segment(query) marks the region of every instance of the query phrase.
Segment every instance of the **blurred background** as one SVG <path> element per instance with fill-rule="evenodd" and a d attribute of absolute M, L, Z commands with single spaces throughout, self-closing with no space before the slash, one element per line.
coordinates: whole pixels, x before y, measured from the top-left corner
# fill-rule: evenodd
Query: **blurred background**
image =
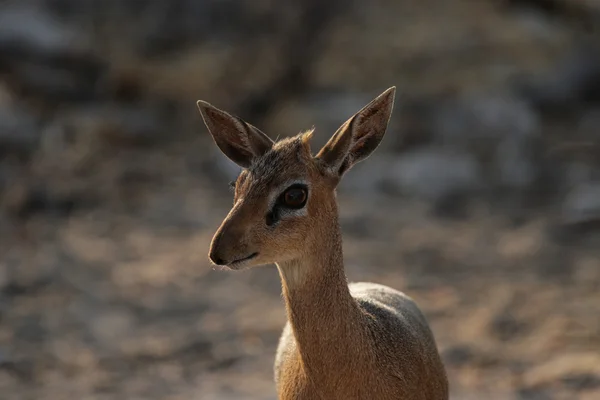
<path fill-rule="evenodd" d="M 285 321 L 278 274 L 273 266 L 237 273 L 212 270 L 207 258 L 209 241 L 232 203 L 228 183 L 239 171 L 214 146 L 194 104 L 200 98 L 242 117 L 275 138 L 288 136 L 316 125 L 315 151 L 342 122 L 390 85 L 398 86 L 396 106 L 388 133 L 375 155 L 349 172 L 340 187 L 340 205 L 348 279 L 369 280 L 399 288 L 417 300 L 430 321 L 449 374 L 453 399 L 600 399 L 600 2 L 592 0 L 387 0 L 356 1 L 284 0 L 0 0 L 0 399 L 129 399 L 276 400 L 272 369 L 277 340 Z"/>

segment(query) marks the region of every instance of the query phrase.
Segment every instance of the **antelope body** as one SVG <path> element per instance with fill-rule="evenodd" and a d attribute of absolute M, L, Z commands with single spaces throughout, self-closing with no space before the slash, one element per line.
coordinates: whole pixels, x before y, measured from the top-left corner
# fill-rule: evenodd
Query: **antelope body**
<path fill-rule="evenodd" d="M 447 378 L 433 335 L 423 314 L 409 297 L 389 287 L 372 283 L 347 283 L 343 264 L 342 245 L 335 190 L 341 178 L 353 165 L 369 156 L 382 140 L 392 112 L 395 90 L 392 86 L 343 124 L 316 156 L 312 155 L 309 143 L 312 131 L 274 142 L 256 127 L 203 101 L 198 101 L 198 106 L 209 131 L 223 153 L 243 169 L 235 183 L 234 205 L 213 238 L 209 255 L 212 262 L 236 270 L 275 262 L 280 273 L 288 320 L 280 340 L 275 361 L 275 379 L 279 400 L 347 400 L 411 399 L 434 400 L 449 399 Z"/>

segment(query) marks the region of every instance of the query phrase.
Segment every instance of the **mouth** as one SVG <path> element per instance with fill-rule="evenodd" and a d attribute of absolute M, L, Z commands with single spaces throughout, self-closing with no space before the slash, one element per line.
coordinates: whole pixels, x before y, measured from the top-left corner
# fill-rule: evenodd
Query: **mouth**
<path fill-rule="evenodd" d="M 238 268 L 244 264 L 244 263 L 253 259 L 258 255 L 258 252 L 255 252 L 244 258 L 239 259 L 227 264 L 227 267 L 234 269 L 240 269 Z"/>

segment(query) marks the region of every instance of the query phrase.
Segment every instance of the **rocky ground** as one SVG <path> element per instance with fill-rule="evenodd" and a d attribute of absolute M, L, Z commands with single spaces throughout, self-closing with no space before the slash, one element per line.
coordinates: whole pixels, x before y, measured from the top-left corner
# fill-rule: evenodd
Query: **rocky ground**
<path fill-rule="evenodd" d="M 198 116 L 194 101 L 200 98 L 237 113 L 275 137 L 289 135 L 316 124 L 315 148 L 344 120 L 391 84 L 399 87 L 396 110 L 385 141 L 374 156 L 350 172 L 339 190 L 349 280 L 372 280 L 402 289 L 418 301 L 431 323 L 448 369 L 454 399 L 595 399 L 600 397 L 600 122 L 600 7 L 587 0 L 465 0 L 377 1 L 368 3 L 332 1 L 194 1 L 0 0 L 0 399 L 276 399 L 271 373 L 275 346 L 285 319 L 278 276 L 273 267 L 235 273 L 212 270 L 206 257 L 209 241 L 232 201 L 226 185 L 238 170 L 215 150 Z"/>

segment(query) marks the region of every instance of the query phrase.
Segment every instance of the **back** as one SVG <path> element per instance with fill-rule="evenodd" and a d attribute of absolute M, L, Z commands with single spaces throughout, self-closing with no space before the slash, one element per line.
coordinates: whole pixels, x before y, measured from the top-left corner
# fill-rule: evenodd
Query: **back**
<path fill-rule="evenodd" d="M 438 352 L 434 337 L 424 316 L 412 299 L 401 292 L 380 284 L 361 282 L 349 284 L 350 291 L 365 314 L 367 326 L 372 336 L 372 344 L 378 360 L 377 364 L 382 374 L 388 374 L 402 381 L 404 387 L 410 392 L 421 392 L 428 399 L 448 399 L 448 384 L 445 370 Z M 415 391 L 410 391 L 411 387 L 415 387 Z M 428 393 L 423 393 L 425 387 Z"/>

